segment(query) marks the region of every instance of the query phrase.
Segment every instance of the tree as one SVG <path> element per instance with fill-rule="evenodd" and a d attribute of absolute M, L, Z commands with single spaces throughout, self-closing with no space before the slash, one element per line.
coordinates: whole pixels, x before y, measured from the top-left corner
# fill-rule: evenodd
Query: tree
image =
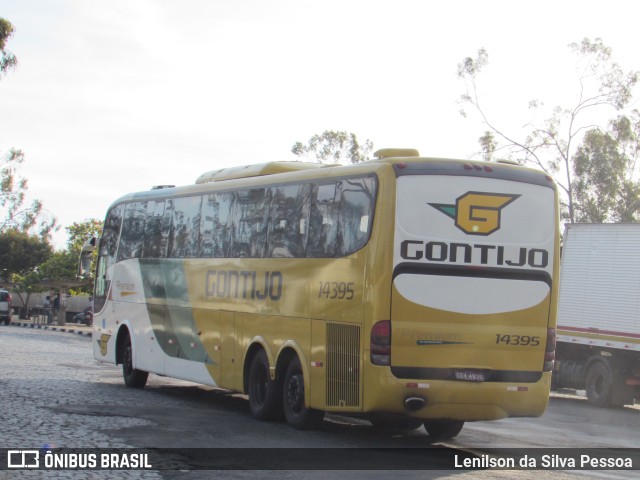
<path fill-rule="evenodd" d="M 67 246 L 67 250 L 71 252 L 79 257 L 80 253 L 85 242 L 92 238 L 96 238 L 100 236 L 103 228 L 103 221 L 96 219 L 90 219 L 83 222 L 75 222 L 70 226 L 66 228 L 68 235 Z"/>
<path fill-rule="evenodd" d="M 25 206 L 25 197 L 28 189 L 27 180 L 18 173 L 19 167 L 24 161 L 24 153 L 17 149 L 12 149 L 4 155 L 0 152 L 0 213 L 4 218 L 0 217 L 0 232 L 10 229 L 16 229 L 27 232 L 36 227 L 43 238 L 50 238 L 50 232 L 56 228 L 56 221 L 53 216 L 44 212 L 42 202 L 36 198 L 29 206 Z M 12 24 L 5 19 L 0 17 L 0 77 L 18 64 L 15 56 L 6 50 L 6 42 L 13 33 L 14 29 Z"/>
<path fill-rule="evenodd" d="M 306 145 L 300 142 L 296 142 L 292 147 L 291 152 L 300 157 L 305 156 L 313 156 L 315 161 L 322 163 L 359 163 L 365 161 L 371 153 L 373 149 L 373 143 L 368 139 L 362 144 L 359 143 L 355 134 L 344 131 L 325 130 L 321 135 L 315 135 L 310 138 Z"/>
<path fill-rule="evenodd" d="M 6 49 L 6 43 L 8 39 L 14 32 L 14 28 L 12 24 L 4 18 L 0 17 L 0 77 L 10 69 L 15 67 L 17 64 L 17 59 L 13 54 Z"/>
<path fill-rule="evenodd" d="M 52 248 L 46 239 L 15 229 L 0 231 L 0 279 L 17 287 L 16 293 L 21 299 L 24 305 L 28 304 L 29 297 L 32 292 L 43 290 L 37 286 L 39 279 L 38 266 L 47 260 L 52 254 Z M 26 301 L 22 296 L 22 292 L 27 294 Z"/>
<path fill-rule="evenodd" d="M 24 154 L 21 150 L 12 149 L 5 155 L 0 157 L 0 210 L 4 218 L 0 217 L 0 232 L 9 229 L 15 229 L 29 233 L 34 227 L 42 237 L 48 239 L 51 233 L 56 228 L 56 219 L 43 210 L 43 203 L 38 199 L 33 200 L 30 205 L 25 205 L 26 195 L 28 188 L 28 181 L 19 174 L 19 167 L 24 161 Z"/>
<path fill-rule="evenodd" d="M 41 238 L 16 229 L 9 229 L 0 233 L 0 276 L 4 277 L 5 281 L 9 282 L 13 281 L 13 275 L 25 275 L 33 271 L 42 263 L 50 257 L 52 253 L 52 246 L 46 241 Z"/>
<path fill-rule="evenodd" d="M 487 130 L 480 141 L 484 158 L 491 158 L 498 150 L 505 157 L 523 164 L 532 163 L 554 177 L 565 194 L 563 205 L 570 221 L 574 223 L 576 216 L 576 199 L 573 162 L 579 144 L 594 127 L 585 121 L 592 110 L 608 107 L 619 111 L 624 109 L 632 99 L 633 89 L 640 78 L 640 73 L 635 71 L 625 72 L 612 58 L 611 49 L 603 44 L 602 39 L 591 40 L 585 39 L 580 43 L 573 43 L 568 46 L 577 57 L 578 77 L 578 92 L 575 102 L 569 107 L 555 106 L 550 117 L 540 123 L 527 125 L 528 132 L 522 140 L 515 134 L 491 122 L 480 100 L 477 84 L 478 75 L 488 66 L 488 54 L 485 49 L 480 49 L 475 59 L 467 57 L 458 66 L 458 76 L 465 81 L 466 93 L 461 96 L 461 102 L 473 108 L 480 116 Z M 542 101 L 534 100 L 529 103 L 529 108 L 539 112 L 543 105 Z M 466 111 L 462 110 L 462 114 L 466 117 Z"/>
<path fill-rule="evenodd" d="M 98 238 L 101 234 L 103 227 L 103 221 L 95 219 L 90 219 L 80 223 L 76 222 L 66 228 L 68 234 L 67 251 L 72 259 L 74 267 L 74 272 L 77 272 L 78 263 L 80 258 L 80 254 L 85 243 L 92 238 Z M 87 284 L 83 287 L 79 289 L 75 289 L 73 293 L 91 293 L 93 285 L 93 276 L 85 277 Z M 96 248 L 93 252 L 93 258 L 90 270 L 92 276 L 95 271 L 95 267 L 98 251 Z"/>
<path fill-rule="evenodd" d="M 637 111 L 633 111 L 634 119 L 623 115 L 610 122 L 609 130 L 605 131 L 595 128 L 586 132 L 582 145 L 578 148 L 574 158 L 573 167 L 574 171 L 575 213 L 577 221 L 590 223 L 615 222 L 640 222 L 640 184 L 637 160 L 640 144 L 640 117 Z"/>
<path fill-rule="evenodd" d="M 66 250 L 53 253 L 48 260 L 39 266 L 37 279 L 40 282 L 51 280 L 74 281 L 82 280 L 77 276 L 80 253 L 85 242 L 91 238 L 100 235 L 102 228 L 102 222 L 95 219 L 91 219 L 80 223 L 76 222 L 66 228 L 68 235 L 67 246 Z M 86 284 L 69 290 L 73 294 L 91 293 L 92 289 L 92 278 L 85 278 Z M 97 250 L 94 255 L 97 256 Z"/>

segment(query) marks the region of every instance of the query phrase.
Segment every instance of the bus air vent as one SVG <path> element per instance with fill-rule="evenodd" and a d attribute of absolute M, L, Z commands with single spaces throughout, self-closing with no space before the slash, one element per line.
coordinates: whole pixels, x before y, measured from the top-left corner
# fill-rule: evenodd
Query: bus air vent
<path fill-rule="evenodd" d="M 347 324 L 327 323 L 326 327 L 327 341 L 327 372 L 326 405 L 332 407 L 360 407 L 360 326 Z"/>

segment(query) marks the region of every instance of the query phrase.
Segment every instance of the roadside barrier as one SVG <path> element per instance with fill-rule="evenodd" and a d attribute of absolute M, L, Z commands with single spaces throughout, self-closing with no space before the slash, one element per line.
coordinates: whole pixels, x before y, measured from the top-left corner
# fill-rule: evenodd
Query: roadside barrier
<path fill-rule="evenodd" d="M 73 324 L 68 324 L 63 326 L 22 320 L 12 320 L 10 324 L 18 327 L 38 329 L 55 331 L 74 334 L 91 337 L 92 333 L 92 327 L 88 327 L 83 325 Z"/>

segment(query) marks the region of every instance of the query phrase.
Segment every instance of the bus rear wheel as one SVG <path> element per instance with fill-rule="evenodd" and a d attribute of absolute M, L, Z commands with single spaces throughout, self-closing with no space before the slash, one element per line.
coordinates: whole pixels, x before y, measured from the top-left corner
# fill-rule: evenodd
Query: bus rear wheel
<path fill-rule="evenodd" d="M 305 397 L 304 378 L 301 365 L 299 360 L 296 356 L 289 364 L 284 378 L 283 391 L 283 400 L 284 412 L 287 423 L 297 429 L 303 430 L 318 427 L 324 418 L 324 412 L 318 410 L 310 409 L 305 406 Z"/>
<path fill-rule="evenodd" d="M 124 381 L 126 386 L 136 388 L 143 388 L 146 384 L 148 377 L 148 372 L 140 370 L 134 368 L 133 363 L 132 343 L 129 335 L 127 334 L 124 340 L 122 354 L 122 369 Z"/>
<path fill-rule="evenodd" d="M 459 434 L 464 425 L 464 421 L 446 420 L 429 420 L 424 422 L 424 426 L 431 439 L 436 440 L 447 440 L 452 438 Z"/>
<path fill-rule="evenodd" d="M 253 417 L 259 420 L 269 420 L 275 418 L 278 414 L 278 410 L 281 410 L 280 399 L 276 382 L 272 381 L 270 377 L 268 359 L 264 350 L 260 350 L 254 357 L 250 365 L 248 384 L 248 390 L 250 410 Z"/>

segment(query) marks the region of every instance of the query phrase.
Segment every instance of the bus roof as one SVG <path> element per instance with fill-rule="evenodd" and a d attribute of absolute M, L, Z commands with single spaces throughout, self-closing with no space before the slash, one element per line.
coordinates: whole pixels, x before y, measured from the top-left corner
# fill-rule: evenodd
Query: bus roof
<path fill-rule="evenodd" d="M 425 174 L 448 175 L 484 175 L 548 186 L 556 188 L 550 177 L 543 172 L 518 165 L 504 164 L 507 162 L 492 162 L 444 158 L 421 157 L 416 149 L 386 148 L 375 152 L 372 159 L 360 163 L 347 165 L 333 164 L 325 164 L 297 161 L 279 161 L 231 167 L 208 171 L 199 176 L 194 184 L 181 186 L 165 185 L 158 186 L 151 190 L 129 193 L 115 200 L 112 205 L 133 199 L 149 199 L 207 191 L 214 189 L 236 186 L 236 180 L 247 186 L 262 184 L 261 178 L 268 182 L 272 181 L 266 177 L 274 176 L 273 181 L 288 181 L 292 178 L 286 174 L 300 173 L 296 178 L 304 180 L 326 178 L 343 175 L 370 173 L 390 165 L 395 171 L 396 176 Z M 286 178 L 278 177 L 283 173 Z"/>
<path fill-rule="evenodd" d="M 268 175 L 328 167 L 336 165 L 329 165 L 316 163 L 292 161 L 282 161 L 278 162 L 271 162 L 226 168 L 205 172 L 196 179 L 196 184 L 200 184 L 233 179 Z"/>

